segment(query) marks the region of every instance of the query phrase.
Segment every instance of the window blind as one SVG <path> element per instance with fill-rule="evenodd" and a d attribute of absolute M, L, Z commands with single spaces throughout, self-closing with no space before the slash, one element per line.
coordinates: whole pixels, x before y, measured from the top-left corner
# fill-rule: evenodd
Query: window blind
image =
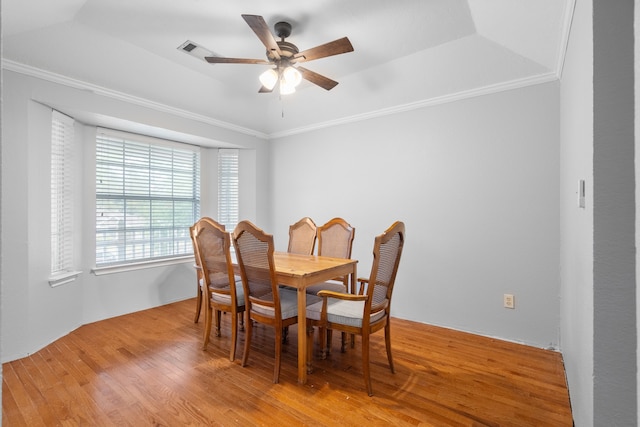
<path fill-rule="evenodd" d="M 219 149 L 218 154 L 218 221 L 225 226 L 226 230 L 233 231 L 239 221 L 239 150 L 235 149 Z"/>
<path fill-rule="evenodd" d="M 192 247 L 189 228 L 200 216 L 200 153 L 197 147 L 142 136 L 100 129 L 97 136 L 96 155 L 96 266 L 105 266 L 169 258 L 192 254 Z"/>
<path fill-rule="evenodd" d="M 52 111 L 51 142 L 51 268 L 51 274 L 57 274 L 65 272 L 70 272 L 73 268 L 73 191 L 72 187 L 73 177 L 73 154 L 74 120 L 67 116 L 56 111 Z"/>

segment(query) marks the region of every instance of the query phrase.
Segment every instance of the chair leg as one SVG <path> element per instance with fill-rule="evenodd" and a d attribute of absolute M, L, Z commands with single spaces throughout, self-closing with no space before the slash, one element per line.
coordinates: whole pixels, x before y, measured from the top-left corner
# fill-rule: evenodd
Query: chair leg
<path fill-rule="evenodd" d="M 243 352 L 242 367 L 246 366 L 248 360 L 252 331 L 252 322 L 249 316 L 248 310 L 245 315 L 247 320 L 246 323 L 245 339 L 244 354 Z"/>
<path fill-rule="evenodd" d="M 325 329 L 326 333 L 326 343 L 324 347 L 323 346 L 324 353 L 322 354 L 326 355 L 330 355 L 331 353 L 332 339 L 332 330 L 330 329 Z M 319 338 L 324 339 L 323 335 Z"/>
<path fill-rule="evenodd" d="M 307 325 L 307 353 L 306 351 L 307 357 L 306 363 L 307 365 L 307 373 L 310 374 L 313 372 L 312 357 L 313 359 L 313 345 L 314 331 L 314 327 Z"/>
<path fill-rule="evenodd" d="M 330 339 L 328 338 L 329 334 L 330 336 L 331 330 L 320 325 L 319 330 L 319 337 L 318 341 L 321 347 L 321 359 L 325 360 L 329 351 L 327 348 L 328 342 L 330 348 Z"/>
<path fill-rule="evenodd" d="M 205 351 L 208 345 L 211 331 L 212 315 L 212 310 L 211 308 L 208 304 L 205 311 L 205 323 L 203 339 L 203 345 L 202 349 Z"/>
<path fill-rule="evenodd" d="M 274 370 L 273 383 L 276 384 L 279 382 L 279 376 L 280 370 L 281 360 L 283 333 L 284 328 L 276 326 L 275 329 L 275 361 Z"/>
<path fill-rule="evenodd" d="M 216 309 L 215 311 L 214 309 L 215 319 L 215 336 L 220 338 L 221 334 L 221 316 L 222 312 L 221 311 Z"/>
<path fill-rule="evenodd" d="M 235 357 L 236 345 L 237 339 L 238 321 L 238 317 L 236 312 L 232 312 L 232 331 L 230 355 L 230 361 L 234 361 Z"/>
<path fill-rule="evenodd" d="M 201 312 L 202 304 L 202 290 L 198 281 L 196 297 L 196 309 L 195 314 L 194 323 L 198 323 Z"/>
<path fill-rule="evenodd" d="M 362 351 L 363 369 L 363 373 L 365 385 L 369 396 L 373 396 L 370 374 L 369 348 L 369 333 L 363 333 L 362 338 Z"/>
<path fill-rule="evenodd" d="M 390 368 L 391 372 L 395 373 L 391 349 L 390 328 L 390 324 L 388 320 L 387 319 L 387 323 L 385 326 L 385 342 L 387 355 Z"/>
<path fill-rule="evenodd" d="M 288 339 L 288 334 L 289 330 L 288 326 L 282 328 L 282 343 L 285 344 L 287 343 Z"/>
<path fill-rule="evenodd" d="M 244 331 L 245 330 L 244 323 L 244 316 L 243 312 L 239 312 L 238 314 L 240 318 L 240 331 Z"/>

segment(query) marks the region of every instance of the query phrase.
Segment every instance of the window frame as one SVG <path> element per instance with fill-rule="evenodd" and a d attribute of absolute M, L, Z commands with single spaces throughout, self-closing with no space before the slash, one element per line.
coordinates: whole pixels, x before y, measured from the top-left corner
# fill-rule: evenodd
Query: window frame
<path fill-rule="evenodd" d="M 96 167 L 95 178 L 96 200 L 95 209 L 96 227 L 95 236 L 96 242 L 93 274 L 97 275 L 129 270 L 181 263 L 192 260 L 193 255 L 189 227 L 199 218 L 201 206 L 200 170 L 201 154 L 198 146 L 110 129 L 98 128 L 96 136 Z M 164 217 L 164 221 L 170 221 L 172 225 L 160 225 L 154 218 L 154 213 L 165 213 L 163 208 L 157 208 L 163 204 L 170 207 L 171 215 Z M 100 251 L 109 246 L 110 255 L 117 253 L 113 261 L 100 261 Z M 127 214 L 127 206 L 137 204 L 141 214 L 137 217 Z M 119 223 L 114 226 L 99 226 L 107 212 L 106 222 L 113 220 Z M 110 244 L 99 236 L 109 234 L 119 236 Z M 110 209 L 109 203 L 122 203 L 122 210 Z M 132 232 L 144 237 L 135 243 L 131 241 Z M 141 248 L 144 256 L 130 251 L 136 245 Z M 111 153 L 100 151 L 109 148 L 115 150 L 114 158 L 110 158 Z M 109 167 L 120 174 L 108 174 Z M 181 206 L 187 214 L 176 213 Z M 165 232 L 172 237 L 156 237 Z M 165 191 L 165 185 L 171 185 L 170 193 Z M 180 180 L 190 175 L 192 181 Z M 139 225 L 127 226 L 128 220 L 131 225 L 138 221 Z M 108 178 L 113 181 L 98 182 Z M 186 221 L 184 215 L 188 215 L 190 220 Z M 164 249 L 158 249 L 162 242 Z M 159 184 L 164 179 L 171 180 Z M 171 168 L 166 168 L 170 162 Z"/>
<path fill-rule="evenodd" d="M 218 222 L 225 225 L 226 230 L 233 231 L 239 221 L 240 197 L 240 175 L 239 177 L 240 162 L 239 149 L 233 149 L 219 148 L 218 153 Z"/>
<path fill-rule="evenodd" d="M 54 287 L 74 281 L 80 273 L 76 268 L 75 262 L 74 201 L 74 185 L 77 179 L 74 164 L 74 130 L 75 122 L 73 118 L 55 110 L 51 110 L 50 193 L 50 248 L 49 285 Z"/>

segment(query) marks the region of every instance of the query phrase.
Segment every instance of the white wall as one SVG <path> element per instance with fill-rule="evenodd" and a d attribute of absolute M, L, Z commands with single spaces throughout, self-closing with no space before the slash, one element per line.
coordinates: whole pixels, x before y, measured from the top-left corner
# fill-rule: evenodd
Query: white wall
<path fill-rule="evenodd" d="M 635 210 L 633 118 L 633 1 L 577 0 L 561 85 L 562 196 L 561 200 L 562 330 L 562 347 L 576 426 L 623 425 L 637 425 L 636 321 L 635 234 Z M 587 181 L 587 204 L 584 210 L 577 208 L 571 196 L 577 191 L 579 178 Z"/>
<path fill-rule="evenodd" d="M 561 295 L 561 344 L 572 403 L 573 416 L 577 426 L 593 426 L 593 304 L 593 96 L 593 38 L 591 1 L 577 0 L 561 82 L 561 233 L 562 290 Z M 578 186 L 581 179 L 586 181 L 586 202 L 585 209 L 578 208 Z"/>
<path fill-rule="evenodd" d="M 392 310 L 394 316 L 439 325 L 542 347 L 558 348 L 559 336 L 559 87 L 556 82 L 534 86 L 276 139 L 271 142 L 272 220 L 269 231 L 274 232 L 277 249 L 286 250 L 288 225 L 308 214 L 319 225 L 336 216 L 342 216 L 356 228 L 353 257 L 359 260 L 359 276 L 368 276 L 374 237 L 396 220 L 404 221 L 407 228 L 407 240 L 398 275 Z M 516 310 L 503 308 L 503 293 L 515 294 Z"/>
<path fill-rule="evenodd" d="M 2 185 L 2 305 L 1 310 L 2 362 L 12 360 L 32 353 L 83 324 L 195 296 L 195 275 L 191 262 L 99 276 L 90 273 L 95 263 L 95 125 L 76 124 L 76 162 L 82 177 L 76 189 L 77 211 L 74 220 L 79 244 L 77 248 L 78 264 L 82 274 L 73 282 L 54 288 L 49 287 L 50 209 L 50 152 L 51 106 L 113 123 L 113 118 L 139 123 L 149 128 L 161 126 L 170 131 L 182 134 L 191 130 L 196 138 L 217 141 L 223 138 L 224 144 L 241 148 L 241 160 L 245 167 L 240 185 L 245 194 L 267 193 L 268 177 L 256 175 L 266 170 L 268 155 L 265 141 L 242 134 L 91 93 L 5 70 L 3 78 Z M 203 150 L 202 215 L 216 216 L 217 200 L 215 196 L 217 189 L 214 173 L 217 160 L 216 149 Z M 266 210 L 257 196 L 243 198 L 241 208 L 248 217 L 262 219 Z"/>

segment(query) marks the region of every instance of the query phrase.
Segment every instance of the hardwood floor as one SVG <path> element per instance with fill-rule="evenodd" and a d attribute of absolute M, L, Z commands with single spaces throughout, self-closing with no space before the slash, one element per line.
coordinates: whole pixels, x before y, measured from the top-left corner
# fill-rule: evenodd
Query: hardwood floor
<path fill-rule="evenodd" d="M 272 329 L 256 325 L 248 367 L 242 368 L 239 359 L 229 362 L 230 327 L 227 315 L 223 317 L 222 338 L 212 337 L 207 351 L 201 350 L 203 324 L 193 324 L 194 299 L 180 302 L 83 326 L 31 356 L 3 365 L 2 418 L 4 426 L 43 426 L 66 425 L 116 426 L 251 425 L 316 425 L 529 426 L 572 426 L 572 419 L 561 354 L 553 352 L 397 319 L 392 319 L 392 342 L 396 374 L 391 374 L 386 361 L 383 332 L 375 334 L 371 341 L 371 367 L 374 397 L 368 397 L 362 377 L 360 342 L 343 354 L 339 349 L 340 334 L 335 334 L 332 353 L 327 360 L 314 359 L 315 369 L 305 386 L 297 385 L 296 345 L 297 327 L 290 328 L 289 344 L 285 345 L 279 384 L 272 384 L 274 342 Z M 240 332 L 238 346 L 240 358 L 245 335 Z"/>

